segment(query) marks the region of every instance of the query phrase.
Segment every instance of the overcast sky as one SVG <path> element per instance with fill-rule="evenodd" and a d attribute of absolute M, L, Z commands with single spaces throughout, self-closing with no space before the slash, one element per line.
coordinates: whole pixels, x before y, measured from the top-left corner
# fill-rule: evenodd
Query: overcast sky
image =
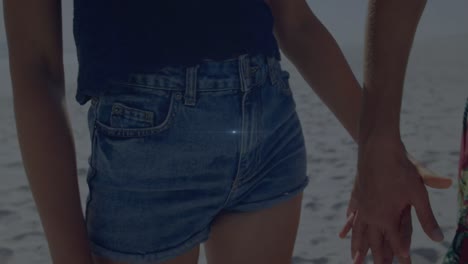
<path fill-rule="evenodd" d="M 315 13 L 332 33 L 340 44 L 345 45 L 352 43 L 362 43 L 364 36 L 364 25 L 367 8 L 367 0 L 308 0 L 310 6 Z M 417 38 L 421 39 L 458 34 L 468 34 L 468 16 L 466 13 L 468 10 L 468 1 L 464 0 L 447 0 L 445 1 L 429 0 L 417 34 Z M 63 22 L 65 50 L 68 52 L 74 52 L 74 45 L 72 33 L 72 0 L 63 1 Z M 0 49 L 5 42 L 2 4 L 0 7 Z"/>

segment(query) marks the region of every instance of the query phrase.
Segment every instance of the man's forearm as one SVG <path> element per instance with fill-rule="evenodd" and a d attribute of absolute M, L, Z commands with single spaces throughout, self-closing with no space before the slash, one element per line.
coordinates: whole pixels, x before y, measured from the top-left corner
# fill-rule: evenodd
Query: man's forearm
<path fill-rule="evenodd" d="M 364 87 L 359 138 L 361 143 L 365 143 L 372 136 L 383 136 L 390 139 L 400 140 L 400 119 L 401 101 L 407 63 L 417 26 L 425 6 L 426 0 L 369 0 L 369 14 L 367 23 L 366 42 Z"/>
<path fill-rule="evenodd" d="M 289 28 L 283 32 L 276 32 L 276 36 L 279 44 L 283 52 L 296 67 L 303 77 L 315 92 L 334 114 L 357 143 L 358 133 L 358 124 L 361 102 L 361 88 L 338 45 L 335 40 L 328 31 L 310 11 L 310 15 L 302 22 L 301 26 L 293 28 Z"/>

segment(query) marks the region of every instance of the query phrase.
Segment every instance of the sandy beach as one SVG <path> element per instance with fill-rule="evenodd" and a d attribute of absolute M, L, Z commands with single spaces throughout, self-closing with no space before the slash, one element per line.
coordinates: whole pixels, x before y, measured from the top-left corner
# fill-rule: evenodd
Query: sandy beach
<path fill-rule="evenodd" d="M 420 24 L 408 67 L 406 79 L 401 122 L 403 139 L 409 152 L 433 171 L 453 178 L 455 184 L 448 190 L 429 190 L 432 207 L 445 235 L 445 240 L 441 243 L 433 242 L 423 233 L 413 209 L 413 222 L 414 230 L 411 254 L 414 264 L 435 264 L 440 262 L 452 240 L 457 220 L 457 188 L 456 179 L 463 111 L 468 92 L 468 36 L 466 11 L 468 3 L 464 1 L 429 1 Z M 300 226 L 294 250 L 293 264 L 351 264 L 349 238 L 341 240 L 337 235 L 345 220 L 345 215 L 348 199 L 356 169 L 356 154 L 357 146 L 335 118 L 308 86 L 291 63 L 283 56 L 282 66 L 291 73 L 290 83 L 297 105 L 297 110 L 303 126 L 308 156 L 308 171 L 311 181 L 304 194 Z M 34 202 L 29 189 L 19 150 L 14 117 L 11 86 L 9 74 L 3 18 L 3 5 L 0 6 L 0 264 L 51 264 L 46 242 Z M 345 1 L 339 0 L 308 1 L 308 4 L 336 38 L 359 80 L 362 80 L 364 22 L 368 0 Z M 77 64 L 72 33 L 72 1 L 62 1 L 67 102 L 75 141 L 80 191 L 83 207 L 88 191 L 85 179 L 88 167 L 87 160 L 90 153 L 89 136 L 86 123 L 86 112 L 89 105 L 81 106 L 75 101 Z M 199 264 L 206 264 L 202 246 Z M 373 263 L 369 257 L 367 263 Z"/>
<path fill-rule="evenodd" d="M 324 106 L 288 60 L 284 57 L 282 64 L 291 74 L 291 84 L 306 138 L 308 154 L 308 173 L 311 177 L 311 181 L 304 195 L 302 217 L 293 257 L 293 264 L 333 264 L 350 263 L 350 239 L 338 239 L 338 233 L 345 220 L 346 207 L 356 168 L 356 146 L 328 109 Z M 443 175 L 447 175 L 456 180 L 456 173 L 463 106 L 468 95 L 468 54 L 462 47 L 468 46 L 468 35 L 453 35 L 439 38 L 419 39 L 415 44 L 408 70 L 402 112 L 402 134 L 408 150 L 431 169 Z M 47 245 L 27 182 L 20 156 L 16 134 L 7 61 L 3 56 L 0 60 L 0 173 L 2 180 L 0 184 L 0 264 L 19 264 L 28 263 L 45 264 L 50 263 Z M 431 202 L 436 216 L 445 234 L 445 240 L 441 243 L 432 242 L 423 234 L 413 210 L 414 231 L 411 255 L 415 264 L 439 263 L 454 234 L 456 219 L 456 183 L 450 190 L 429 190 Z M 85 182 L 87 160 L 90 150 L 89 137 L 86 125 L 86 112 L 88 105 L 80 106 L 74 101 L 76 70 L 76 63 L 73 53 L 65 58 L 66 69 L 68 109 L 72 123 L 77 152 L 78 173 L 83 206 L 88 191 Z M 362 48 L 356 44 L 342 47 L 357 76 L 362 77 Z M 202 250 L 200 257 L 200 264 L 206 264 Z"/>

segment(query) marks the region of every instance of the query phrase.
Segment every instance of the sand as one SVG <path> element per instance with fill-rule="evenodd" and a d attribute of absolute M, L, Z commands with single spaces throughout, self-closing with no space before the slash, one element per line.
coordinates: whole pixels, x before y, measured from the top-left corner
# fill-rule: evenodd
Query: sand
<path fill-rule="evenodd" d="M 289 62 L 284 58 L 283 67 L 291 72 L 291 84 L 306 138 L 308 154 L 308 173 L 311 177 L 311 183 L 305 191 L 300 227 L 294 251 L 293 264 L 333 264 L 350 263 L 350 239 L 338 239 L 338 233 L 345 220 L 347 201 L 356 169 L 356 146 L 328 109 L 323 105 Z M 402 114 L 402 134 L 408 150 L 418 159 L 438 173 L 449 176 L 456 180 L 459 142 L 463 107 L 468 93 L 468 52 L 462 48 L 468 46 L 468 35 L 456 35 L 448 37 L 418 40 L 411 58 L 407 76 Z M 6 58 L 0 55 L 0 173 L 1 177 L 0 190 L 0 264 L 50 263 L 47 246 L 35 206 L 30 193 L 20 156 L 14 122 L 11 91 Z M 456 228 L 456 183 L 450 190 L 429 190 L 433 209 L 446 237 L 442 243 L 431 242 L 423 233 L 414 215 L 414 231 L 411 255 L 416 264 L 439 263 L 451 241 Z M 90 150 L 89 137 L 86 125 L 86 111 L 88 106 L 79 106 L 74 100 L 75 91 L 76 63 L 74 55 L 66 55 L 67 101 L 77 149 L 78 174 L 83 205 L 88 191 L 85 182 L 88 155 Z M 344 50 L 355 72 L 361 80 L 362 50 L 358 45 L 348 45 Z M 200 263 L 205 264 L 203 250 L 200 255 Z"/>

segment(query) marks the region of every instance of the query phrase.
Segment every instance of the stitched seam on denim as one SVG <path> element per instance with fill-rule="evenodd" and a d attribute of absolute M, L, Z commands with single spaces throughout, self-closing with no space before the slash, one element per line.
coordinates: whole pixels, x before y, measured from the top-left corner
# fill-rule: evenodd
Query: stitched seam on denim
<path fill-rule="evenodd" d="M 274 165 L 268 167 L 264 174 L 266 174 L 272 170 L 274 168 L 280 164 L 280 163 L 289 158 L 292 156 L 296 155 L 297 153 L 302 152 L 305 148 L 305 146 L 299 148 L 295 151 L 290 153 L 274 163 Z M 239 185 L 242 184 L 244 184 L 249 181 L 254 177 L 253 172 L 252 175 L 250 177 L 242 179 L 239 181 Z"/>
<path fill-rule="evenodd" d="M 241 90 L 244 92 L 248 91 L 250 87 L 248 86 L 252 85 L 250 83 L 249 77 L 250 78 L 248 67 L 250 67 L 250 63 L 249 56 L 244 56 L 240 58 L 239 57 L 238 65 L 239 75 L 241 86 Z"/>
<path fill-rule="evenodd" d="M 92 141 L 92 147 L 95 147 L 97 142 L 97 135 L 96 137 L 97 129 L 98 114 L 100 103 L 100 99 L 98 98 L 96 98 L 96 103 L 93 110 L 94 112 L 94 116 L 93 129 L 91 137 Z M 91 166 L 97 167 L 95 166 L 97 160 L 95 156 L 95 153 L 92 152 L 91 161 Z"/>
<path fill-rule="evenodd" d="M 184 90 L 183 87 L 167 86 L 166 87 L 160 86 L 151 86 L 139 84 L 128 83 L 124 82 L 120 82 L 112 81 L 111 84 L 112 84 L 120 86 L 133 87 L 138 88 L 142 88 L 150 90 L 164 90 L 171 91 L 175 90 L 178 91 L 182 91 Z"/>
<path fill-rule="evenodd" d="M 238 91 L 240 90 L 237 88 L 231 88 L 229 89 L 224 89 L 208 90 L 198 90 L 199 93 L 212 93 L 216 94 L 218 92 L 226 92 L 228 91 L 234 94 L 237 90 Z"/>
<path fill-rule="evenodd" d="M 280 194 L 273 197 L 267 199 L 251 201 L 251 202 L 245 204 L 241 204 L 238 206 L 247 206 L 252 205 L 256 203 L 268 202 L 269 201 L 275 200 L 279 198 L 286 196 L 284 195 L 288 195 L 292 194 L 294 197 L 294 195 L 299 193 L 299 191 L 305 187 L 309 183 L 310 179 L 307 175 L 306 176 L 302 182 L 293 188 L 292 188 L 287 191 L 283 192 Z"/>
<path fill-rule="evenodd" d="M 274 73 L 274 59 L 270 57 L 267 58 L 268 75 L 271 85 L 275 85 L 276 83 L 276 79 Z"/>
<path fill-rule="evenodd" d="M 128 252 L 111 249 L 103 246 L 98 243 L 91 241 L 92 244 L 98 247 L 106 250 L 111 252 L 115 252 L 120 254 L 131 255 L 139 256 L 147 258 L 146 257 L 141 255 L 154 255 L 150 258 L 160 257 L 160 255 L 164 256 L 168 254 L 167 252 L 163 252 L 163 255 L 161 251 L 174 250 L 182 250 L 178 248 L 181 247 L 185 249 L 185 248 L 189 247 L 188 243 L 189 244 L 194 241 L 198 240 L 198 238 L 202 236 L 204 232 L 202 232 L 208 228 L 204 227 L 203 228 L 194 234 L 189 238 L 182 242 L 177 245 L 155 251 L 151 251 L 143 253 L 133 252 Z"/>
<path fill-rule="evenodd" d="M 147 122 L 147 123 L 152 125 L 153 123 L 154 113 L 151 111 L 133 107 L 127 106 L 126 104 L 119 102 L 115 102 L 112 104 L 111 117 L 117 117 L 138 121 Z M 130 115 L 127 113 L 133 113 L 136 115 Z"/>
<path fill-rule="evenodd" d="M 244 145 L 243 141 L 243 135 L 241 135 L 240 138 L 240 146 L 239 150 L 236 175 L 235 175 L 233 180 L 232 180 L 229 193 L 222 205 L 220 210 L 223 210 L 229 203 L 231 198 L 236 191 L 237 189 L 238 184 L 238 180 L 241 175 L 241 163 L 243 156 Z M 245 121 L 245 106 L 244 99 L 246 94 L 244 89 L 244 85 L 242 67 L 241 62 L 245 56 L 241 55 L 239 59 L 239 76 L 241 83 L 241 109 L 242 113 L 241 120 L 241 129 L 243 132 L 245 125 L 244 126 Z"/>

